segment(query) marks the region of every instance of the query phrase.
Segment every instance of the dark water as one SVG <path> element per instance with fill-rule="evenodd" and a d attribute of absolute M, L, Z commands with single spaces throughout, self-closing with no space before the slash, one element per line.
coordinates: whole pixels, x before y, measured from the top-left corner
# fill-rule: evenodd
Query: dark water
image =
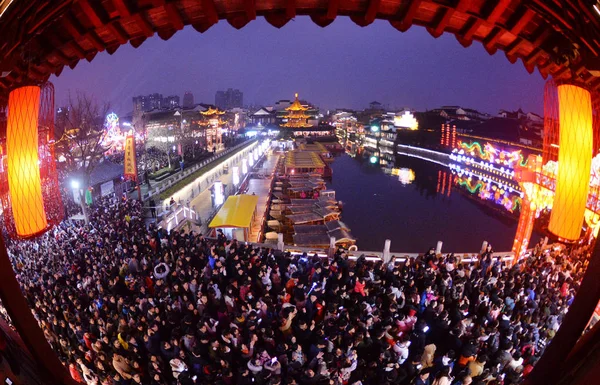
<path fill-rule="evenodd" d="M 388 163 L 387 167 L 404 168 L 414 170 L 414 181 L 409 184 L 402 184 L 397 177 L 384 172 L 379 161 L 375 164 L 371 163 L 370 155 L 352 157 L 345 153 L 332 163 L 333 179 L 327 186 L 335 190 L 337 199 L 344 202 L 342 220 L 350 227 L 360 250 L 383 250 L 385 239 L 391 239 L 391 250 L 398 252 L 423 252 L 436 245 L 438 239 L 444 242 L 442 252 L 478 252 L 484 239 L 491 243 L 495 251 L 507 251 L 511 249 L 518 222 L 518 213 L 509 213 L 502 206 L 480 200 L 476 195 L 453 183 L 448 195 L 452 173 L 446 167 L 420 159 L 404 156 L 388 156 L 388 162 L 382 159 L 381 163 Z M 401 175 L 410 175 L 405 169 Z"/>

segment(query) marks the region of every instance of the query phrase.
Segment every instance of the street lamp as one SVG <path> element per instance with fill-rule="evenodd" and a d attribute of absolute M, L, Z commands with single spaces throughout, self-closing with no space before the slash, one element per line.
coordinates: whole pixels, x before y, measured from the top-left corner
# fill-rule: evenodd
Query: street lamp
<path fill-rule="evenodd" d="M 70 183 L 71 187 L 73 191 L 73 196 L 76 203 L 80 203 L 83 207 L 83 200 L 82 202 L 83 197 L 81 191 L 81 184 L 79 180 L 72 179 Z"/>

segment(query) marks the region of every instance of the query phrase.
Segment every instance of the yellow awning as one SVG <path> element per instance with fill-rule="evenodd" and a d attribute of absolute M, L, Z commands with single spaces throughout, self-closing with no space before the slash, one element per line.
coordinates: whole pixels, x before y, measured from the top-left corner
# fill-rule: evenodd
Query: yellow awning
<path fill-rule="evenodd" d="M 254 195 L 238 195 L 234 196 L 230 196 L 210 223 L 209 228 L 216 228 L 229 227 L 238 228 L 249 228 L 251 225 L 253 213 L 255 212 L 258 200 L 258 196 Z"/>

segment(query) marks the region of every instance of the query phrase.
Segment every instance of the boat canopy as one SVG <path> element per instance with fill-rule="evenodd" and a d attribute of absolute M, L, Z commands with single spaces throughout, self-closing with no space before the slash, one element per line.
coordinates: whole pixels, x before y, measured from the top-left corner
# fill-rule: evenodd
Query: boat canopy
<path fill-rule="evenodd" d="M 234 196 L 230 196 L 210 223 L 209 228 L 248 228 L 251 226 L 252 220 L 258 201 L 258 196 L 254 195 L 238 195 Z"/>
<path fill-rule="evenodd" d="M 293 225 L 294 233 L 297 234 L 313 234 L 326 233 L 327 229 L 325 225 L 295 225 L 294 227 Z"/>
<path fill-rule="evenodd" d="M 289 215 L 285 217 L 290 220 L 293 224 L 300 224 L 320 221 L 324 221 L 322 216 L 312 212 L 310 213 L 301 214 Z"/>
<path fill-rule="evenodd" d="M 330 237 L 325 233 L 321 234 L 296 234 L 293 236 L 294 244 L 295 246 L 318 247 L 328 247 L 330 243 Z"/>

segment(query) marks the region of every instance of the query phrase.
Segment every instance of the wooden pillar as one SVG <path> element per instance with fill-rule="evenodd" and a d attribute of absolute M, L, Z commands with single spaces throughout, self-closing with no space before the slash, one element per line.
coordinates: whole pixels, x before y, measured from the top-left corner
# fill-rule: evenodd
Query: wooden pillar
<path fill-rule="evenodd" d="M 600 242 L 597 242 L 592 253 L 591 260 L 575 298 L 558 331 L 531 373 L 524 381 L 523 385 L 554 385 L 560 378 L 556 373 L 562 373 L 566 368 L 562 367 L 573 348 L 579 339 L 590 318 L 591 317 L 600 298 L 600 258 Z"/>
<path fill-rule="evenodd" d="M 48 343 L 43 333 L 33 315 L 23 295 L 19 284 L 16 279 L 14 271 L 7 253 L 7 250 L 3 239 L 0 235 L 0 297 L 18 332 L 38 367 L 42 376 L 50 383 L 74 385 L 78 384 L 70 377 L 70 375 Z"/>
<path fill-rule="evenodd" d="M 330 237 L 330 244 L 328 252 L 328 257 L 332 259 L 335 254 L 336 246 L 336 238 L 334 237 Z"/>

